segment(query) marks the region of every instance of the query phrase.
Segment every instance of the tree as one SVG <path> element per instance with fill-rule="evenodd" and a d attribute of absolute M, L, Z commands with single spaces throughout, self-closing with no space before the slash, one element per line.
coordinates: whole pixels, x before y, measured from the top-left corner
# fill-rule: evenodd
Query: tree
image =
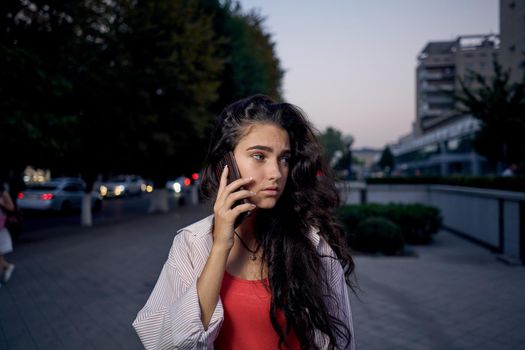
<path fill-rule="evenodd" d="M 344 151 L 345 147 L 343 140 L 342 132 L 332 127 L 327 127 L 326 130 L 319 135 L 319 139 L 322 145 L 323 145 L 325 158 L 328 163 L 330 163 L 336 154 L 337 151 Z"/>
<path fill-rule="evenodd" d="M 222 71 L 223 59 L 216 51 L 215 35 L 212 29 L 210 16 L 204 14 L 198 9 L 196 1 L 164 1 L 137 2 L 130 10 L 126 19 L 127 31 L 118 33 L 115 40 L 123 46 L 119 50 L 116 62 L 119 66 L 118 76 L 125 79 L 122 88 L 118 91 L 121 95 L 120 108 L 126 106 L 126 113 L 120 113 L 121 117 L 129 122 L 131 116 L 138 127 L 134 127 L 135 152 L 126 167 L 137 167 L 148 176 L 161 178 L 183 172 L 193 171 L 201 165 L 196 155 L 204 156 L 204 145 L 207 128 L 213 119 L 209 107 L 218 97 L 219 75 Z M 141 160 L 137 165 L 137 158 Z"/>
<path fill-rule="evenodd" d="M 39 167 L 52 168 L 55 174 L 79 174 L 82 170 L 77 166 L 79 157 L 74 157 L 74 151 L 83 146 L 85 140 L 79 133 L 82 124 L 83 114 L 77 102 L 78 87 L 83 83 L 79 79 L 90 61 L 96 60 L 103 42 L 103 26 L 108 20 L 107 11 L 103 11 L 108 5 L 103 1 L 70 1 L 66 2 L 54 1 L 19 1 L 9 0 L 2 3 L 0 13 L 4 14 L 0 19 L 0 27 L 5 28 L 0 35 L 0 63 L 2 67 L 0 79 L 0 93 L 2 97 L 0 104 L 0 142 L 2 150 L 12 150 L 4 154 L 4 164 L 10 174 L 15 174 L 10 180 L 17 184 L 17 177 L 21 178 L 22 169 L 29 164 Z M 81 164 L 88 163 L 85 158 Z"/>
<path fill-rule="evenodd" d="M 332 168 L 337 171 L 347 172 L 349 177 L 351 175 L 352 156 L 350 148 L 353 142 L 353 137 L 349 135 L 344 136 L 342 132 L 332 127 L 328 127 L 325 131 L 319 135 L 319 140 L 323 147 L 325 159 Z"/>
<path fill-rule="evenodd" d="M 494 75 L 489 80 L 478 73 L 471 72 L 469 79 L 475 83 L 470 86 L 460 80 L 461 92 L 456 96 L 460 104 L 459 109 L 464 113 L 469 113 L 481 121 L 481 129 L 476 135 L 474 141 L 474 147 L 476 151 L 487 158 L 492 164 L 502 162 L 507 165 L 513 163 L 523 163 L 525 159 L 525 144 L 522 139 L 525 134 L 525 83 L 511 83 L 509 79 L 510 75 L 508 70 L 504 70 L 498 62 L 494 59 Z"/>
<path fill-rule="evenodd" d="M 379 163 L 380 168 L 388 173 L 393 170 L 395 162 L 394 161 L 394 157 L 391 151 L 389 146 L 386 146 L 383 151 L 380 158 Z"/>
<path fill-rule="evenodd" d="M 224 60 L 217 51 L 216 36 L 213 30 L 211 16 L 202 12 L 196 1 L 184 1 L 158 0 L 160 1 L 136 2 L 130 9 L 126 19 L 128 30 L 117 34 L 116 43 L 122 43 L 117 61 L 127 63 L 120 67 L 120 75 L 128 79 L 121 92 L 122 99 L 119 106 L 128 106 L 126 115 L 121 114 L 122 119 L 134 119 L 138 128 L 134 128 L 132 151 L 124 168 L 136 170 L 153 180 L 156 188 L 162 190 L 168 178 L 183 173 L 192 173 L 200 169 L 207 145 L 206 133 L 213 120 L 213 115 L 209 110 L 218 97 L 217 91 Z M 158 202 L 158 208 L 167 208 L 167 198 Z"/>
<path fill-rule="evenodd" d="M 0 102 L 0 145 L 4 151 L 3 162 L 5 167 L 19 174 L 26 164 L 44 165 L 58 165 L 67 151 L 68 144 L 74 140 L 74 130 L 79 120 L 67 102 L 72 89 L 71 81 L 67 77 L 66 67 L 70 67 L 71 60 L 63 55 L 72 42 L 72 33 L 64 28 L 71 27 L 73 9 L 79 4 L 74 1 L 40 8 L 34 3 L 9 0 L 0 4 L 0 27 L 4 28 L 0 33 L 0 93 L 1 97 Z M 50 37 L 53 32 L 53 40 L 46 40 Z"/>
<path fill-rule="evenodd" d="M 266 94 L 278 100 L 282 99 L 282 80 L 284 73 L 279 60 L 275 52 L 275 46 L 270 35 L 264 27 L 264 19 L 257 11 L 244 12 L 238 1 L 200 0 L 206 13 L 212 14 L 214 29 L 218 39 L 219 54 L 224 58 L 224 68 L 220 79 L 221 83 L 218 92 L 219 98 L 214 106 L 214 111 L 219 112 L 227 105 L 241 98 L 258 93 Z"/>
<path fill-rule="evenodd" d="M 102 1 L 40 2 L 8 1 L 2 4 L 3 22 L 0 45 L 2 72 L 0 78 L 1 107 L 0 140 L 3 150 L 11 150 L 20 145 L 18 152 L 6 153 L 4 164 L 18 173 L 28 164 L 54 169 L 52 174 L 83 175 L 89 193 L 97 174 L 101 172 L 140 172 L 162 182 L 162 178 L 200 166 L 199 157 L 205 150 L 205 130 L 212 118 L 208 107 L 217 99 L 218 76 L 222 68 L 222 60 L 216 53 L 210 16 L 203 15 L 194 1 L 109 2 Z"/>
<path fill-rule="evenodd" d="M 138 173 L 153 180 L 158 188 L 163 188 L 166 178 L 198 171 L 205 155 L 207 143 L 206 137 L 219 107 L 247 94 L 265 93 L 279 98 L 282 75 L 270 36 L 263 30 L 261 18 L 251 14 L 243 14 L 237 2 L 209 0 L 127 0 L 116 2 L 103 0 L 41 1 L 6 0 L 0 4 L 0 26 L 6 30 L 0 31 L 0 95 L 0 144 L 3 150 L 19 150 L 3 153 L 8 173 L 19 173 L 28 164 L 52 169 L 54 175 L 81 175 L 87 182 L 89 192 L 98 174 L 129 172 Z"/>

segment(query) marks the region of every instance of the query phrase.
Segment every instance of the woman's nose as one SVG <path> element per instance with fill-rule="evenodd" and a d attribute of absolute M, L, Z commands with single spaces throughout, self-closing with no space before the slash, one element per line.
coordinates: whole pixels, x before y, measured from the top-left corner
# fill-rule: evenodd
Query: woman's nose
<path fill-rule="evenodd" d="M 277 161 L 273 161 L 269 163 L 268 175 L 269 179 L 276 180 L 280 179 L 282 177 L 282 173 L 279 162 Z"/>

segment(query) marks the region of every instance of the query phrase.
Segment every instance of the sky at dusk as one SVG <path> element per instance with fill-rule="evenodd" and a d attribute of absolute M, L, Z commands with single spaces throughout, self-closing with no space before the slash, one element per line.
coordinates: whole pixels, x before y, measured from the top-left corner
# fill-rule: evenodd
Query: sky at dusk
<path fill-rule="evenodd" d="M 418 55 L 428 41 L 454 40 L 458 35 L 499 33 L 499 0 L 331 0 L 325 1 L 303 0 L 240 0 L 243 10 L 256 9 L 266 18 L 265 26 L 276 44 L 277 54 L 285 71 L 284 86 L 284 97 L 286 101 L 297 105 L 303 109 L 317 128 L 323 130 L 329 125 L 355 137 L 354 148 L 367 147 L 381 148 L 410 132 L 415 116 L 415 72 Z"/>

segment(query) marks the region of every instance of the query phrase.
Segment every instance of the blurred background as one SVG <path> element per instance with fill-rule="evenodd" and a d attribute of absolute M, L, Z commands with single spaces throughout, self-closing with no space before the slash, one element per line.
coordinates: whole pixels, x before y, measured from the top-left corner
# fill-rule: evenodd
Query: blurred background
<path fill-rule="evenodd" d="M 525 263 L 525 0 L 276 1 L 160 0 L 83 0 L 61 1 L 3 0 L 0 4 L 0 180 L 18 206 L 8 219 L 18 262 L 19 285 L 23 285 L 24 261 L 29 272 L 37 262 L 31 259 L 37 241 L 50 253 L 72 231 L 92 236 L 97 227 L 113 238 L 138 229 L 131 250 L 145 261 L 150 260 L 148 247 L 154 241 L 148 228 L 152 221 L 164 223 L 156 230 L 173 233 L 189 218 L 209 213 L 198 190 L 202 166 L 214 117 L 229 103 L 258 92 L 302 107 L 316 128 L 328 162 L 333 169 L 343 201 L 339 214 L 351 248 L 366 256 L 418 256 L 417 246 L 463 246 L 436 238 L 451 233 L 512 267 Z M 6 324 L 30 323 L 14 305 L 0 319 L 0 348 L 33 348 L 8 339 L 23 339 Z M 124 325 L 149 294 L 165 254 L 149 267 L 148 283 L 136 285 L 137 293 L 125 307 Z M 365 321 L 358 329 L 369 349 L 413 348 L 400 344 L 366 342 L 374 336 Z M 468 348 L 445 337 L 443 341 L 411 339 L 423 349 Z M 363 264 L 364 271 L 384 277 L 386 267 Z M 112 242 L 98 241 L 109 253 L 119 249 L 123 239 Z M 517 318 L 498 330 L 517 328 L 523 318 Z M 508 310 L 525 306 L 508 296 Z M 85 347 L 117 348 L 88 340 Z M 507 348 L 525 346 L 524 338 L 516 338 Z M 169 236 L 162 236 L 158 248 L 165 253 Z M 56 263 L 68 265 L 73 257 L 59 256 Z M 357 309 L 358 315 L 379 316 L 368 309 Z M 131 333 L 122 333 L 122 343 L 135 348 L 137 343 L 125 343 Z M 67 243 L 72 246 L 88 244 L 80 238 Z M 514 271 L 511 279 L 522 283 L 525 279 Z M 508 279 L 508 290 L 523 290 Z M 36 337 L 29 326 L 20 326 L 26 333 Z M 373 299 L 377 308 L 384 303 L 384 298 Z M 43 339 L 54 339 L 55 327 Z M 120 269 L 108 276 L 125 276 Z M 125 226 L 134 220 L 140 223 L 135 227 Z M 35 340 L 33 345 L 53 344 Z M 383 290 L 395 289 L 395 281 Z M 69 338 L 60 345 L 76 343 Z M 13 294 L 10 305 L 18 304 Z"/>
<path fill-rule="evenodd" d="M 166 212 L 175 205 L 199 202 L 199 177 L 213 119 L 228 103 L 259 92 L 303 107 L 318 130 L 327 160 L 342 184 L 353 182 L 352 188 L 361 191 L 361 201 L 367 184 L 390 183 L 449 184 L 525 192 L 522 176 L 525 168 L 524 78 L 523 6 L 521 1 L 413 1 L 385 2 L 337 1 L 326 4 L 316 2 L 240 1 L 84 1 L 59 2 L 14 0 L 1 2 L 0 145 L 2 152 L 0 179 L 26 214 L 26 229 L 74 221 L 90 227 L 96 220 L 130 212 Z M 48 214 L 80 212 L 69 218 Z"/>

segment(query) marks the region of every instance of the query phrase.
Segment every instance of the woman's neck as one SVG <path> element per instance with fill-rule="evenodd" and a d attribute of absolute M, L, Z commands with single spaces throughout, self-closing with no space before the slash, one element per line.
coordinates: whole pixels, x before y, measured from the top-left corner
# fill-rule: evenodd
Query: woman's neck
<path fill-rule="evenodd" d="M 250 212 L 250 215 L 246 216 L 240 225 L 237 227 L 236 232 L 246 241 L 250 241 L 255 240 L 255 227 L 256 219 L 258 215 L 258 211 L 257 210 Z"/>

